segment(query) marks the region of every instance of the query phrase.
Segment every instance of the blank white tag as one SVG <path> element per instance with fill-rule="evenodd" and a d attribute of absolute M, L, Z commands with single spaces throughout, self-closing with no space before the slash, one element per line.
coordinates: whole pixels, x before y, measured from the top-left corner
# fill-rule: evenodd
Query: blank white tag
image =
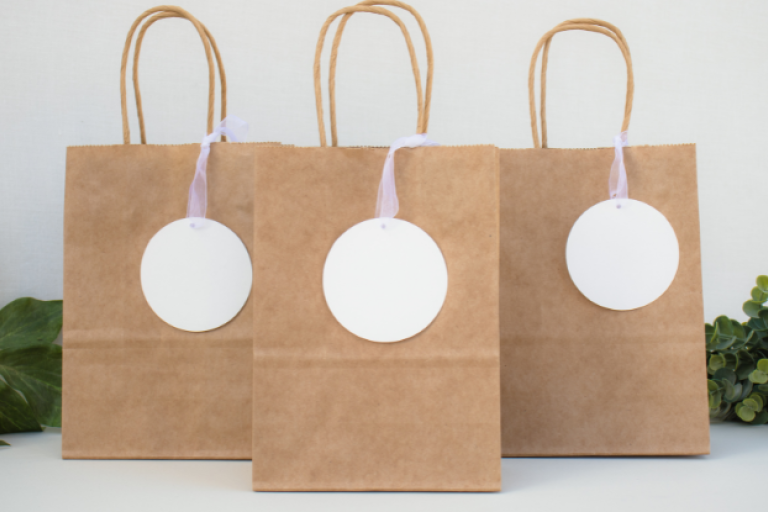
<path fill-rule="evenodd" d="M 596 204 L 581 215 L 572 228 L 567 242 L 566 255 L 568 270 L 575 285 L 589 300 L 600 306 L 615 310 L 630 310 L 642 307 L 656 300 L 666 291 L 674 279 L 679 264 L 679 246 L 674 230 L 663 214 L 646 203 L 625 198 L 618 209 L 619 201 L 613 199 Z"/>
<path fill-rule="evenodd" d="M 240 238 L 226 226 L 210 219 L 194 219 L 203 225 L 195 228 L 190 226 L 190 218 L 185 218 L 172 222 L 161 229 L 150 241 L 144 253 L 141 266 L 141 283 L 146 300 L 154 312 L 165 322 L 178 329 L 194 332 L 208 331 L 224 325 L 237 315 L 247 301 L 252 285 L 252 268 L 250 256 Z"/>
<path fill-rule="evenodd" d="M 447 267 L 441 251 L 433 239 L 420 228 L 406 221 L 393 218 L 375 218 L 356 224 L 337 239 L 328 254 L 323 272 L 323 285 L 326 301 L 332 313 L 342 326 L 359 337 L 376 342 L 396 342 L 412 337 L 426 328 L 436 317 L 445 301 L 448 281 Z"/>

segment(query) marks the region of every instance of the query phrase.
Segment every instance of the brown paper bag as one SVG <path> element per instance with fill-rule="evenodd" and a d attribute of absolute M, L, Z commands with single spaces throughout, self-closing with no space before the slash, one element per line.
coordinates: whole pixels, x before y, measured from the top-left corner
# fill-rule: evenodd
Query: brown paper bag
<path fill-rule="evenodd" d="M 533 136 L 536 149 L 501 150 L 501 221 L 500 314 L 502 373 L 502 451 L 504 456 L 628 455 L 680 455 L 709 453 L 705 352 L 702 345 L 703 311 L 695 145 L 625 147 L 624 151 L 631 198 L 646 202 L 664 214 L 673 227 L 679 240 L 680 257 L 677 275 L 668 290 L 657 301 L 633 311 L 614 311 L 597 306 L 581 294 L 571 280 L 565 261 L 566 240 L 574 223 L 585 210 L 608 198 L 606 186 L 615 148 L 587 149 L 547 149 L 544 98 L 547 49 L 555 33 L 568 30 L 587 30 L 608 35 L 616 41 L 627 60 L 629 81 L 623 132 L 629 124 L 633 92 L 631 57 L 620 31 L 608 23 L 591 20 L 571 20 L 548 32 L 537 45 L 531 65 L 529 80 Z M 542 72 L 542 146 L 538 143 L 533 87 L 535 63 L 544 45 Z"/>
<path fill-rule="evenodd" d="M 140 285 L 140 263 L 148 242 L 164 225 L 185 216 L 188 189 L 193 178 L 201 144 L 169 145 L 147 145 L 136 73 L 141 40 L 147 27 L 166 16 L 188 18 L 200 34 L 208 61 L 210 86 L 207 133 L 213 131 L 214 77 L 212 49 L 218 62 L 222 88 L 222 120 L 226 115 L 226 80 L 218 49 L 208 30 L 187 12 L 179 8 L 163 7 L 148 10 L 131 26 L 122 60 L 121 84 L 124 145 L 68 147 L 65 216 L 63 458 L 197 458 L 250 459 L 252 314 L 250 299 L 238 316 L 219 329 L 203 333 L 191 333 L 175 329 L 158 318 L 146 302 Z M 252 193 L 255 144 L 213 143 L 208 164 L 208 215 L 233 230 L 252 252 Z M 127 117 L 125 75 L 131 39 L 140 22 L 154 13 L 140 30 L 135 51 L 134 76 L 142 144 L 131 146 Z"/>
<path fill-rule="evenodd" d="M 401 21 L 386 9 L 360 5 L 336 11 L 322 27 L 316 53 L 315 79 L 321 148 L 266 148 L 258 153 L 254 203 L 254 303 L 254 337 L 253 489 L 265 491 L 494 491 L 500 488 L 500 455 L 498 334 L 498 149 L 488 146 L 400 149 L 396 154 L 397 189 L 400 201 L 400 218 L 418 225 L 436 241 L 448 266 L 448 294 L 442 309 L 432 324 L 416 336 L 398 343 L 376 343 L 359 338 L 337 323 L 326 303 L 322 286 L 324 262 L 332 245 L 348 228 L 372 217 L 387 148 L 346 148 L 326 147 L 320 91 L 319 58 L 328 26 L 340 14 L 367 12 L 389 16 L 400 26 L 412 52 L 409 36 Z M 418 133 L 425 133 L 427 122 L 420 93 Z M 414 66 L 416 82 L 420 83 L 418 68 Z M 396 6 L 400 2 L 377 2 Z"/>

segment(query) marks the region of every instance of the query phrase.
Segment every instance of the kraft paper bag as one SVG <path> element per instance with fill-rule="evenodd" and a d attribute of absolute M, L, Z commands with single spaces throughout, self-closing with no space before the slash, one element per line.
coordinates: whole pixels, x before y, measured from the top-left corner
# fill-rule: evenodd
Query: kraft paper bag
<path fill-rule="evenodd" d="M 223 327 L 204 333 L 184 332 L 165 323 L 150 308 L 142 292 L 139 267 L 148 242 L 165 224 L 184 217 L 188 194 L 201 144 L 146 145 L 136 70 L 141 40 L 148 26 L 168 16 L 189 19 L 200 34 L 208 58 L 210 87 L 207 133 L 213 132 L 214 72 L 212 50 L 218 62 L 222 87 L 222 119 L 226 116 L 225 75 L 216 43 L 205 27 L 183 9 L 159 6 L 142 14 L 130 29 L 122 61 L 121 84 L 124 145 L 69 147 L 67 153 L 65 220 L 63 443 L 63 458 L 170 459 L 249 459 L 251 451 L 251 364 L 253 316 L 250 299 L 239 315 Z M 253 250 L 253 163 L 256 144 L 213 143 L 208 163 L 208 216 L 226 225 L 240 237 L 249 252 Z M 130 144 L 126 103 L 125 72 L 132 38 L 138 25 L 149 16 L 138 35 L 133 72 L 143 144 Z"/>
<path fill-rule="evenodd" d="M 441 310 L 430 326 L 411 338 L 396 343 L 379 343 L 361 339 L 337 322 L 323 295 L 324 264 L 333 244 L 348 228 L 372 217 L 388 148 L 344 148 L 326 145 L 323 122 L 319 64 L 325 34 L 332 20 L 345 13 L 368 12 L 388 16 L 400 26 L 413 56 L 410 38 L 398 17 L 373 3 L 402 6 L 400 2 L 382 1 L 340 9 L 327 20 L 320 33 L 315 62 L 315 80 L 321 148 L 272 147 L 258 152 L 254 190 L 254 291 L 253 414 L 253 489 L 260 491 L 495 491 L 500 489 L 500 445 L 498 309 L 498 150 L 493 146 L 423 147 L 396 151 L 395 168 L 400 207 L 397 217 L 419 226 L 434 239 L 443 254 L 448 270 L 448 292 Z M 416 133 L 425 133 L 428 121 L 419 88 L 419 122 Z M 432 75 L 431 49 L 428 41 L 429 71 Z M 420 84 L 418 69 L 414 64 L 415 81 Z"/>
<path fill-rule="evenodd" d="M 609 310 L 592 303 L 575 287 L 566 264 L 566 243 L 572 226 L 586 209 L 608 198 L 606 185 L 616 149 L 547 149 L 544 110 L 544 89 L 548 47 L 557 31 L 585 30 L 609 35 L 619 46 L 628 64 L 628 94 L 622 133 L 628 129 L 634 87 L 630 54 L 621 32 L 610 24 L 596 20 L 571 20 L 546 33 L 533 54 L 529 79 L 532 125 L 535 149 L 501 150 L 501 227 L 500 306 L 502 390 L 502 452 L 504 456 L 651 455 L 688 455 L 709 453 L 709 439 L 705 352 L 702 345 L 703 306 L 695 145 L 637 146 L 623 148 L 630 198 L 645 202 L 661 212 L 673 227 L 679 242 L 679 265 L 675 279 L 663 295 L 645 307 L 628 311 Z M 542 47 L 542 145 L 538 143 L 533 87 L 535 63 Z"/>

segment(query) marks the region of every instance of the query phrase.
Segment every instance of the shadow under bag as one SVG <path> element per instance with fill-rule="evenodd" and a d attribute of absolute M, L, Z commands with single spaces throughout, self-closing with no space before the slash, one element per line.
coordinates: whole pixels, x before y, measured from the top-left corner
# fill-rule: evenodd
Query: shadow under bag
<path fill-rule="evenodd" d="M 152 311 L 143 294 L 140 276 L 141 258 L 150 240 L 162 227 L 186 214 L 188 192 L 201 150 L 201 143 L 178 145 L 146 145 L 142 112 L 138 102 L 142 144 L 130 144 L 126 103 L 125 73 L 132 37 L 140 22 L 154 13 L 140 29 L 134 54 L 137 62 L 143 33 L 153 22 L 170 17 L 188 18 L 200 34 L 208 60 L 210 85 L 207 133 L 213 132 L 214 76 L 213 55 L 218 61 L 222 87 L 222 120 L 226 116 L 225 75 L 216 45 L 206 28 L 186 11 L 171 7 L 152 8 L 137 19 L 129 33 L 121 65 L 124 145 L 69 147 L 67 153 L 64 260 L 63 458 L 136 459 L 249 459 L 251 454 L 251 391 L 252 313 L 250 298 L 241 312 L 227 324 L 209 332 L 186 332 L 169 326 Z M 213 143 L 208 161 L 208 213 L 238 235 L 249 252 L 253 250 L 253 163 L 258 144 Z M 135 61 L 134 82 L 139 98 Z"/>
<path fill-rule="evenodd" d="M 386 9 L 359 4 L 334 13 L 323 27 L 318 44 L 315 76 L 322 148 L 265 148 L 257 157 L 254 236 L 260 241 L 254 246 L 254 375 L 253 490 L 265 491 L 494 491 L 500 488 L 500 453 L 498 311 L 498 149 L 492 146 L 456 147 L 422 147 L 398 150 L 395 159 L 400 210 L 398 217 L 425 230 L 443 253 L 448 271 L 448 292 L 441 310 L 429 327 L 412 337 L 395 343 L 379 343 L 360 338 L 343 327 L 335 318 L 324 299 L 323 278 L 325 260 L 335 241 L 355 224 L 372 218 L 387 148 L 354 148 L 326 147 L 319 84 L 319 58 L 327 28 L 336 17 L 359 11 L 389 16 L 401 27 L 412 53 L 411 42 L 402 22 Z M 425 134 L 428 121 L 419 90 L 419 134 Z M 400 2 L 384 2 L 373 2 L 404 7 Z M 413 66 L 419 88 L 418 66 Z"/>
<path fill-rule="evenodd" d="M 616 149 L 547 149 L 544 92 L 548 46 L 556 32 L 582 29 L 607 35 L 618 44 L 627 62 L 629 82 L 623 130 L 629 125 L 633 88 L 631 57 L 620 30 L 600 20 L 570 20 L 549 31 L 538 44 L 532 60 L 529 81 L 534 149 L 501 150 L 501 224 L 500 309 L 502 388 L 502 451 L 504 456 L 635 455 L 688 455 L 709 453 L 709 430 L 703 325 L 702 287 L 695 145 L 631 146 L 623 149 L 630 197 L 653 206 L 665 216 L 678 236 L 679 264 L 675 279 L 664 294 L 647 306 L 623 312 L 600 307 L 582 295 L 571 279 L 566 262 L 566 243 L 573 225 L 587 209 L 608 198 L 608 179 Z M 535 65 L 542 45 L 544 49 L 542 69 L 542 145 L 538 142 L 533 87 Z"/>

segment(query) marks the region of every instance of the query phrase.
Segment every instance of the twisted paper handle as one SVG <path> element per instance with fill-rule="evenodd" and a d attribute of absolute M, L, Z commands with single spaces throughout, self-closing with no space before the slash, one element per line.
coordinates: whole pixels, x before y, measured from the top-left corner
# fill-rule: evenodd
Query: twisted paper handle
<path fill-rule="evenodd" d="M 235 116 L 230 115 L 219 123 L 210 134 L 204 136 L 201 145 L 201 151 L 196 166 L 195 176 L 190 186 L 187 215 L 190 220 L 190 226 L 194 228 L 202 226 L 207 211 L 207 164 L 210 153 L 210 144 L 220 136 L 225 135 L 235 142 L 243 141 L 247 135 L 249 127 L 247 122 Z"/>

